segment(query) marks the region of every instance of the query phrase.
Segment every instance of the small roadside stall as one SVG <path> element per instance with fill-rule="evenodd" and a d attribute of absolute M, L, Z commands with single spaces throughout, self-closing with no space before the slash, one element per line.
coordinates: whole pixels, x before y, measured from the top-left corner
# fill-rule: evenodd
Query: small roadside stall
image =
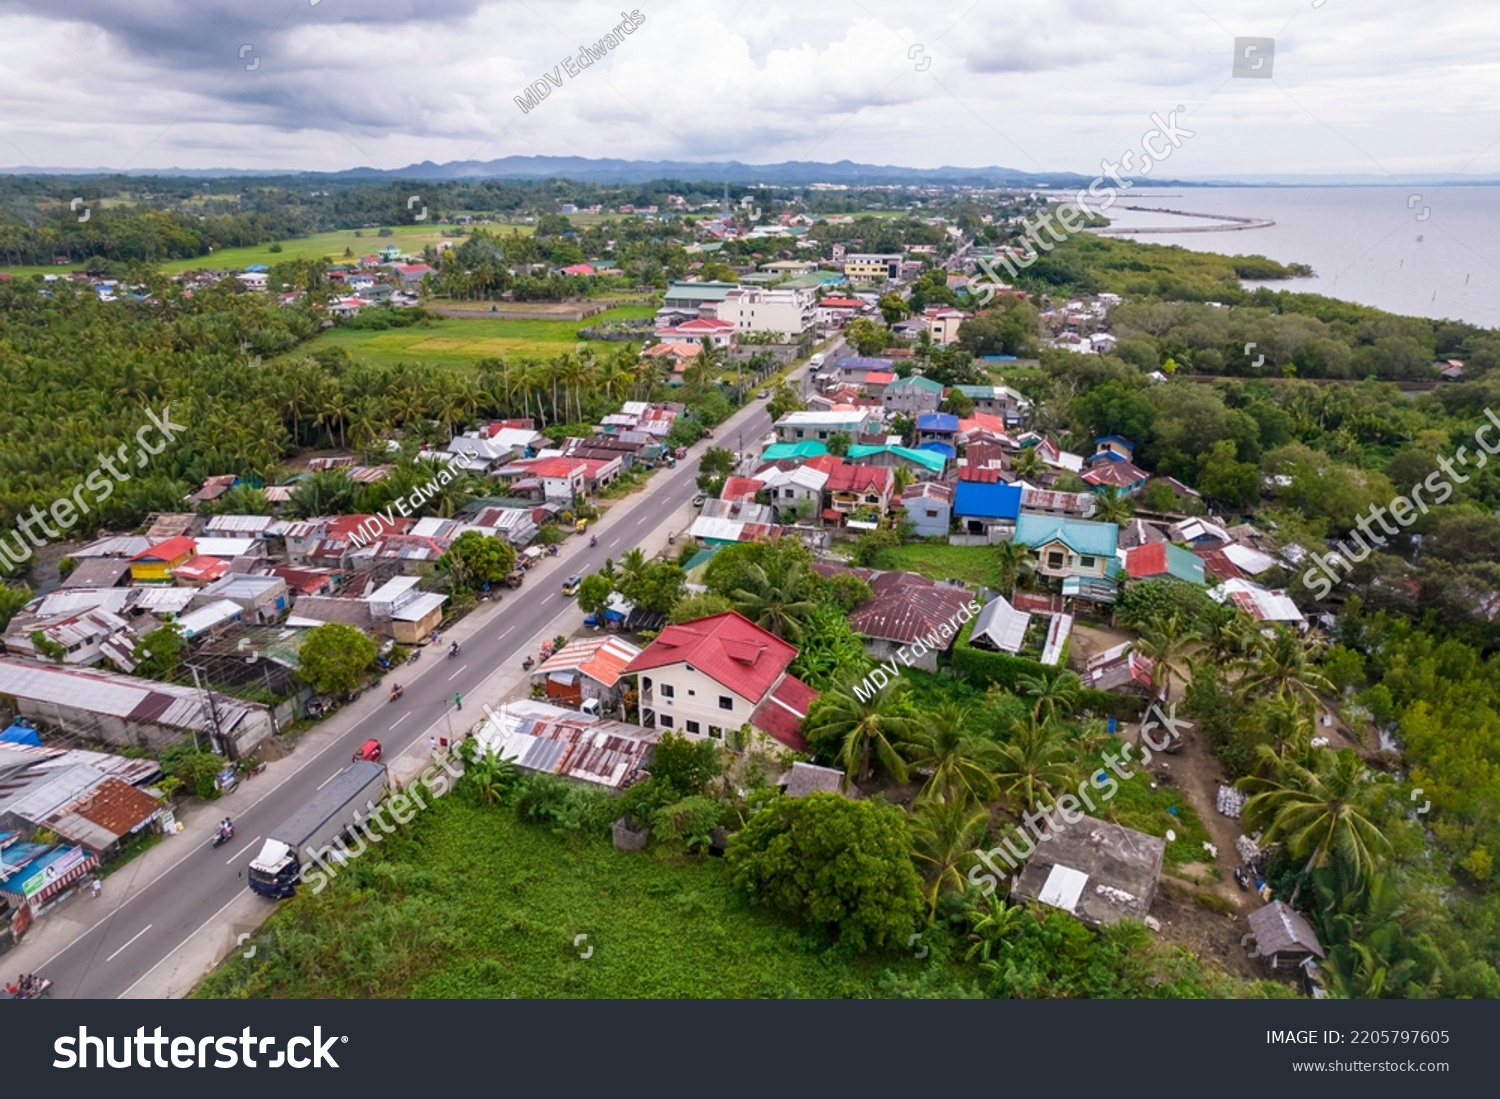
<path fill-rule="evenodd" d="M 19 938 L 31 921 L 61 900 L 87 875 L 98 868 L 98 859 L 82 846 L 35 844 L 18 844 L 6 849 L 0 864 L 0 895 L 17 912 L 12 921 L 13 932 Z"/>

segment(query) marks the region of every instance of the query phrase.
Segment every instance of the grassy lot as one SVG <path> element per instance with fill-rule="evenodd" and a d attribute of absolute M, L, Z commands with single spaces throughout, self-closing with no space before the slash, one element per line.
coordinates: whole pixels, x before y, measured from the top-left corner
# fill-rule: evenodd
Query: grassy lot
<path fill-rule="evenodd" d="M 358 860 L 319 895 L 305 890 L 270 917 L 253 961 L 235 954 L 196 991 L 198 997 L 399 998 L 719 998 L 864 997 L 881 995 L 883 977 L 915 979 L 935 964 L 956 975 L 936 954 L 923 962 L 906 953 L 862 961 L 823 947 L 768 910 L 752 906 L 730 885 L 723 861 L 702 856 L 667 861 L 650 852 L 618 853 L 604 840 L 560 839 L 541 827 L 519 824 L 510 809 L 477 806 L 460 795 L 447 796 Z"/>
<path fill-rule="evenodd" d="M 884 550 L 881 554 L 879 564 L 882 569 L 910 571 L 939 580 L 956 579 L 972 584 L 982 584 L 998 590 L 1001 579 L 999 566 L 992 548 L 983 546 L 954 546 L 938 543 L 916 543 Z"/>
<path fill-rule="evenodd" d="M 343 230 L 281 241 L 282 252 L 271 253 L 269 243 L 250 247 L 222 249 L 210 256 L 169 262 L 162 266 L 169 272 L 197 269 L 211 264 L 214 268 L 240 268 L 254 264 L 270 265 L 295 259 L 315 259 L 325 257 L 335 262 L 341 261 L 347 248 L 357 257 L 372 254 L 389 245 L 396 245 L 411 254 L 419 255 L 425 245 L 449 241 L 461 243 L 462 238 L 454 236 L 455 226 L 405 225 L 392 227 L 392 236 L 379 238 L 376 229 L 357 230 L 363 235 L 355 237 L 356 230 Z M 533 230 L 528 226 L 504 227 L 507 234 L 512 230 L 528 236 Z"/>
<path fill-rule="evenodd" d="M 584 321 L 462 319 L 446 318 L 411 328 L 380 331 L 343 328 L 333 328 L 297 350 L 299 355 L 318 348 L 337 347 L 346 349 L 357 358 L 380 364 L 421 361 L 469 366 L 478 358 L 532 356 L 547 358 L 570 351 L 578 339 L 578 329 L 607 321 L 650 316 L 655 312 L 650 306 L 629 306 L 607 311 Z M 597 347 L 607 351 L 618 345 L 600 342 Z"/>
<path fill-rule="evenodd" d="M 1205 878 L 1218 879 L 1217 861 L 1202 847 L 1211 837 L 1182 792 L 1173 786 L 1159 785 L 1153 789 L 1151 776 L 1140 766 L 1138 753 L 1132 752 L 1129 762 L 1122 766 L 1135 777 L 1118 783 L 1118 793 L 1094 814 L 1140 832 L 1161 837 L 1170 829 L 1177 838 L 1167 842 L 1164 866 L 1171 871 L 1195 864 Z M 1121 741 L 1114 739 L 1102 751 L 1112 752 L 1120 759 Z M 1102 753 L 1087 762 L 1094 768 L 1105 767 Z M 1091 789 L 1091 795 L 1098 801 L 1098 794 Z M 1152 763 L 1160 762 L 1163 757 L 1157 756 Z"/>
<path fill-rule="evenodd" d="M 234 269 L 256 264 L 270 265 L 295 259 L 313 259 L 325 257 L 335 262 L 342 261 L 346 248 L 357 257 L 377 253 L 381 248 L 393 244 L 412 254 L 420 254 L 425 245 L 449 241 L 458 244 L 463 239 L 454 235 L 456 226 L 403 225 L 392 227 L 392 236 L 379 237 L 375 228 L 359 230 L 361 236 L 355 237 L 356 230 L 343 230 L 281 241 L 282 252 L 270 252 L 270 243 L 240 248 L 225 248 L 208 256 L 164 262 L 162 269 L 170 273 L 212 266 L 217 269 Z M 82 265 L 82 259 L 72 264 L 61 266 L 0 267 L 4 271 L 15 275 L 64 273 Z M 487 227 L 503 236 L 513 232 L 529 236 L 534 230 L 532 226 L 508 225 Z"/>

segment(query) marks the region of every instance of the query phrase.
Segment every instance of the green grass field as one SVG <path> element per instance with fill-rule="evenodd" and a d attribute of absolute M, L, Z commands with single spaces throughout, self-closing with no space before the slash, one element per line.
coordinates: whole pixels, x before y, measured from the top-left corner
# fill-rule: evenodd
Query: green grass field
<path fill-rule="evenodd" d="M 561 998 L 748 998 L 877 996 L 886 975 L 913 980 L 933 965 L 955 972 L 936 956 L 922 962 L 906 952 L 861 960 L 823 946 L 769 910 L 752 905 L 731 886 L 724 861 L 702 856 L 676 859 L 614 850 L 606 840 L 561 839 L 543 827 L 519 824 L 510 808 L 479 806 L 456 794 L 445 797 L 358 860 L 319 895 L 305 889 L 270 918 L 253 961 L 236 953 L 195 992 L 198 997 Z"/>
<path fill-rule="evenodd" d="M 982 546 L 955 546 L 933 543 L 916 543 L 883 550 L 879 564 L 882 569 L 910 571 L 938 580 L 956 579 L 971 584 L 981 584 L 997 589 L 1001 586 L 1000 570 L 993 548 Z"/>
<path fill-rule="evenodd" d="M 413 328 L 379 331 L 342 328 L 331 329 L 297 350 L 296 355 L 327 347 L 344 348 L 357 358 L 380 364 L 424 361 L 442 364 L 470 365 L 478 358 L 530 356 L 548 358 L 570 351 L 578 339 L 578 329 L 606 321 L 653 316 L 655 310 L 649 306 L 629 306 L 604 312 L 584 321 L 457 319 L 445 318 Z M 600 342 L 596 348 L 606 351 L 620 345 Z"/>
<path fill-rule="evenodd" d="M 463 239 L 454 235 L 455 226 L 404 225 L 392 227 L 392 236 L 379 237 L 377 228 L 358 230 L 362 235 L 355 237 L 356 230 L 343 230 L 281 241 L 280 253 L 270 252 L 271 243 L 241 248 L 226 248 L 205 257 L 169 261 L 161 265 L 163 270 L 172 273 L 211 266 L 217 269 L 236 269 L 256 264 L 270 265 L 295 259 L 313 259 L 325 257 L 335 262 L 343 260 L 346 248 L 357 257 L 377 253 L 382 248 L 393 243 L 409 253 L 420 254 L 425 245 L 449 241 L 457 245 Z M 64 273 L 79 266 L 81 262 L 60 266 L 0 267 L 3 271 L 15 275 Z M 488 226 L 503 237 L 513 231 L 521 235 L 531 235 L 534 227 L 521 225 Z"/>

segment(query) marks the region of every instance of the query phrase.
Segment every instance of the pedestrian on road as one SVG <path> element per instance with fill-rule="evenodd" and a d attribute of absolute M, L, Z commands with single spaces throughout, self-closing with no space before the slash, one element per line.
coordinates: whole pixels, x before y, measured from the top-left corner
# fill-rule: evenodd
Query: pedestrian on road
<path fill-rule="evenodd" d="M 462 698 L 461 694 L 455 694 L 455 705 L 456 709 L 461 710 L 462 708 Z"/>
<path fill-rule="evenodd" d="M 102 880 L 96 875 L 91 882 L 91 888 L 92 896 L 96 899 L 100 896 L 102 889 Z"/>
<path fill-rule="evenodd" d="M 429 736 L 429 743 L 430 753 L 435 756 L 437 754 L 438 746 L 437 739 L 433 736 Z"/>

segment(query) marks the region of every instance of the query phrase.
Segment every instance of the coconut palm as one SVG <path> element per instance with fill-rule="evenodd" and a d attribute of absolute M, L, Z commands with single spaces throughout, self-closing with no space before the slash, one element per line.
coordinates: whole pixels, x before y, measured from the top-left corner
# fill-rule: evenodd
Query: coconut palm
<path fill-rule="evenodd" d="M 1156 696 L 1170 698 L 1174 675 L 1184 681 L 1189 677 L 1186 652 L 1193 638 L 1178 612 L 1174 610 L 1170 616 L 1147 625 L 1134 647 L 1140 655 L 1152 661 L 1151 680 Z"/>
<path fill-rule="evenodd" d="M 1051 723 L 1061 714 L 1071 714 L 1077 704 L 1082 688 L 1081 678 L 1073 671 L 1063 671 L 1053 675 L 1020 675 L 1016 682 L 1018 693 L 1034 700 L 1032 716 L 1034 722 Z"/>
<path fill-rule="evenodd" d="M 1071 762 L 1075 752 L 1064 731 L 1056 725 L 1043 725 L 1032 721 L 1018 723 L 1010 738 L 998 746 L 995 776 L 1000 792 L 1010 803 L 1013 809 L 1028 810 L 1036 804 L 1040 794 L 1051 794 L 1056 790 L 1074 785 L 1074 769 Z"/>
<path fill-rule="evenodd" d="M 1111 523 L 1121 526 L 1128 524 L 1133 513 L 1134 505 L 1132 499 L 1117 486 L 1107 486 L 1095 493 L 1095 509 L 1091 519 L 1103 523 Z"/>
<path fill-rule="evenodd" d="M 732 592 L 731 597 L 737 611 L 755 624 L 781 638 L 795 643 L 802 637 L 805 625 L 817 609 L 817 603 L 808 597 L 809 587 L 807 575 L 802 564 L 792 564 L 780 576 L 772 577 L 761 564 L 754 564 L 746 570 L 747 585 Z"/>
<path fill-rule="evenodd" d="M 1034 446 L 1024 447 L 1013 455 L 1011 459 L 1011 467 L 1018 478 L 1028 481 L 1033 481 L 1045 474 L 1046 466 L 1038 449 Z"/>
<path fill-rule="evenodd" d="M 1197 624 L 1193 631 L 1194 636 L 1201 641 L 1214 661 L 1222 667 L 1238 664 L 1254 646 L 1257 634 L 1248 616 L 1231 608 L 1221 608 L 1220 612 Z"/>
<path fill-rule="evenodd" d="M 908 822 L 913 844 L 912 856 L 927 883 L 923 893 L 929 903 L 929 918 L 935 914 L 939 897 L 944 890 L 960 891 L 965 887 L 964 868 L 984 834 L 989 819 L 987 810 L 961 799 L 949 800 L 939 796 L 922 802 L 915 807 Z"/>
<path fill-rule="evenodd" d="M 912 735 L 906 755 L 912 769 L 929 775 L 918 797 L 918 801 L 937 800 L 987 802 L 999 795 L 993 775 L 997 754 L 995 742 L 976 731 L 974 710 L 952 702 L 944 702 L 925 715 Z"/>
<path fill-rule="evenodd" d="M 1318 692 L 1333 692 L 1334 686 L 1316 666 L 1316 659 L 1321 649 L 1320 643 L 1308 641 L 1286 627 L 1280 626 L 1274 628 L 1269 637 L 1263 634 L 1257 636 L 1254 647 L 1242 663 L 1244 673 L 1238 685 L 1243 697 L 1289 697 L 1315 708 L 1318 704 Z"/>
<path fill-rule="evenodd" d="M 910 739 L 914 731 L 914 723 L 905 710 L 906 684 L 900 680 L 863 699 L 847 687 L 827 692 L 815 702 L 807 723 L 820 743 L 838 744 L 835 757 L 851 781 L 867 783 L 877 761 L 898 782 L 907 782 L 908 768 L 900 750 Z"/>
<path fill-rule="evenodd" d="M 1371 819 L 1374 804 L 1381 786 L 1370 778 L 1365 762 L 1351 749 L 1317 753 L 1312 768 L 1294 759 L 1280 759 L 1262 744 L 1257 755 L 1265 773 L 1241 778 L 1236 786 L 1249 795 L 1241 813 L 1246 829 L 1263 831 L 1263 844 L 1283 842 L 1292 858 L 1304 860 L 1304 874 L 1337 862 L 1357 882 L 1373 872 L 1376 856 L 1390 853 L 1391 844 Z"/>
<path fill-rule="evenodd" d="M 1000 591 L 1008 597 L 1012 594 L 1028 565 L 1029 557 L 1028 547 L 1013 540 L 999 543 L 995 547 L 996 561 L 1000 576 Z"/>

